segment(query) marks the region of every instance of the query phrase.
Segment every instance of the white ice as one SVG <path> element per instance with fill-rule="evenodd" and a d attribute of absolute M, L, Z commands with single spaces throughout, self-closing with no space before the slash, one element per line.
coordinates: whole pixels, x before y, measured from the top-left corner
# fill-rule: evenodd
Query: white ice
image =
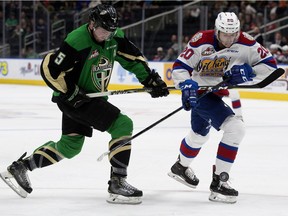
<path fill-rule="evenodd" d="M 97 158 L 108 149 L 107 144 L 110 138 L 108 134 L 95 131 L 92 138 L 87 138 L 81 154 L 70 160 L 64 160 L 59 163 L 49 167 L 35 170 L 29 174 L 34 190 L 26 199 L 20 198 L 0 180 L 0 216 L 7 216 L 39 216 L 81 216 L 103 215 L 132 216 L 176 216 L 231 215 L 288 216 L 288 141 L 287 137 L 288 125 L 288 102 L 271 101 L 242 99 L 243 112 L 247 130 L 246 136 L 241 144 L 237 158 L 230 174 L 232 186 L 239 190 L 239 198 L 237 204 L 221 204 L 208 201 L 209 187 L 218 143 L 223 133 L 212 130 L 210 138 L 192 165 L 200 180 L 199 188 L 193 190 L 168 177 L 167 174 L 177 157 L 180 142 L 189 130 L 190 114 L 182 110 L 148 131 L 133 140 L 133 149 L 128 174 L 128 182 L 144 191 L 143 203 L 139 205 L 113 205 L 106 202 L 110 166 L 107 157 L 101 162 L 97 162 Z M 56 106 L 50 100 L 52 91 L 47 87 L 11 85 L 0 85 L 0 171 L 4 171 L 9 164 L 20 157 L 26 150 L 30 155 L 34 149 L 50 140 L 57 141 L 61 133 L 61 115 Z M 181 103 L 180 95 L 170 95 L 165 98 L 153 99 L 146 93 L 111 96 L 109 100 L 134 120 L 134 134 L 140 131 L 180 107 Z"/>

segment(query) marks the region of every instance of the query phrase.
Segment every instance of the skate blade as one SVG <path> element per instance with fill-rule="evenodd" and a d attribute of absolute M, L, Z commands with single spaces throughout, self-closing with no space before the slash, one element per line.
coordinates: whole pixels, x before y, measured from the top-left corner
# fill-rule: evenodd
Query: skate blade
<path fill-rule="evenodd" d="M 224 203 L 233 204 L 237 202 L 237 196 L 226 196 L 219 193 L 211 192 L 210 197 L 209 195 L 209 200 L 213 202 L 217 202 Z"/>
<path fill-rule="evenodd" d="M 191 188 L 195 189 L 197 186 L 192 185 L 188 183 L 183 179 L 177 175 L 173 174 L 175 173 L 170 172 L 169 171 L 168 176 L 181 183 Z"/>
<path fill-rule="evenodd" d="M 109 197 L 105 200 L 109 203 L 116 204 L 131 204 L 133 205 L 142 203 L 142 197 L 127 197 L 117 194 L 115 194 L 109 193 Z"/>
<path fill-rule="evenodd" d="M 26 198 L 28 194 L 22 187 L 20 187 L 12 175 L 7 171 L 0 173 L 0 176 L 3 181 L 16 193 L 21 197 L 24 198 Z"/>

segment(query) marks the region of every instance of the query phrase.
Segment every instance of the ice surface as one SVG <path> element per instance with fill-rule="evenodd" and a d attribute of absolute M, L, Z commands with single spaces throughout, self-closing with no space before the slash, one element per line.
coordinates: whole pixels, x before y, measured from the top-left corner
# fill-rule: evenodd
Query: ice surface
<path fill-rule="evenodd" d="M 108 149 L 107 144 L 110 138 L 108 134 L 95 131 L 92 138 L 87 138 L 81 154 L 70 160 L 64 160 L 53 166 L 33 171 L 29 174 L 34 190 L 26 199 L 20 198 L 6 186 L 4 182 L 0 181 L 0 216 L 32 216 L 36 215 L 47 216 L 109 215 L 126 216 L 176 216 L 231 215 L 288 216 L 288 188 L 287 184 L 288 174 L 288 141 L 287 137 L 288 125 L 288 103 L 284 102 L 242 99 L 244 120 L 247 130 L 245 138 L 241 144 L 237 158 L 231 172 L 231 182 L 234 187 L 239 190 L 240 195 L 236 204 L 221 204 L 208 201 L 209 187 L 218 143 L 223 133 L 211 130 L 210 139 L 203 147 L 199 155 L 192 165 L 200 180 L 199 187 L 195 190 L 187 187 L 168 177 L 167 173 L 177 158 L 180 141 L 188 133 L 190 117 L 187 111 L 180 111 L 155 127 L 133 140 L 133 149 L 128 174 L 128 182 L 144 191 L 143 203 L 139 205 L 113 205 L 106 203 L 107 191 L 110 167 L 108 159 L 104 158 L 102 162 L 97 162 L 97 158 Z M 50 140 L 58 141 L 61 131 L 61 114 L 51 100 L 51 90 L 46 87 L 7 85 L 0 85 L 0 143 L 1 147 L 0 156 L 0 170 L 3 171 L 12 161 L 17 159 L 26 151 L 30 154 L 34 149 Z M 153 99 L 146 93 L 111 96 L 109 100 L 134 120 L 134 134 L 140 131 L 181 106 L 179 95 L 170 95 L 165 98 Z"/>

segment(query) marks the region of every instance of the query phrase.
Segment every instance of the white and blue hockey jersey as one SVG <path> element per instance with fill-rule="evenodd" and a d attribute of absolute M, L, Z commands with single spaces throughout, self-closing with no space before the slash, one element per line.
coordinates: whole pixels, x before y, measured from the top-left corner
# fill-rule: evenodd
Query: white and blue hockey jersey
<path fill-rule="evenodd" d="M 193 36 L 183 51 L 178 57 L 176 61 L 174 62 L 172 76 L 176 88 L 179 88 L 179 83 L 191 78 L 199 84 L 199 86 L 216 85 L 221 82 L 225 71 L 230 70 L 235 65 L 242 65 L 245 63 L 249 64 L 253 69 L 256 76 L 254 79 L 261 80 L 265 78 L 277 68 L 276 62 L 269 50 L 264 47 L 254 40 L 252 36 L 244 32 L 240 32 L 238 41 L 228 48 L 219 49 L 218 42 L 214 30 L 209 30 L 205 31 L 200 31 Z"/>

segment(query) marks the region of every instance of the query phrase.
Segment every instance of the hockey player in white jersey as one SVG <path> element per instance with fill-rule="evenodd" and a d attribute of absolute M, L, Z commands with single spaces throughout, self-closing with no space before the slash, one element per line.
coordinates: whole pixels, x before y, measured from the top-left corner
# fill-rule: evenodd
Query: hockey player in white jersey
<path fill-rule="evenodd" d="M 208 200 L 212 201 L 230 203 L 236 203 L 238 192 L 228 184 L 230 170 L 236 158 L 239 145 L 244 137 L 245 131 L 244 123 L 241 119 L 236 117 L 233 111 L 222 99 L 221 90 L 208 93 L 204 90 L 200 90 L 198 86 L 216 85 L 225 79 L 229 85 L 237 85 L 248 81 L 252 81 L 254 77 L 261 80 L 265 78 L 273 72 L 277 67 L 276 62 L 269 51 L 258 43 L 248 34 L 240 31 L 240 23 L 235 13 L 229 12 L 220 12 L 216 18 L 214 30 L 201 31 L 195 34 L 188 43 L 186 47 L 173 64 L 173 68 L 172 77 L 176 88 L 182 89 L 182 102 L 184 110 L 191 111 L 191 129 L 185 138 L 181 141 L 179 154 L 176 162 L 171 168 L 171 172 L 167 174 L 173 178 L 190 187 L 194 188 L 198 185 L 199 180 L 190 166 L 192 162 L 197 156 L 202 146 L 208 139 L 211 126 L 218 131 L 223 130 L 223 136 L 219 143 L 215 164 L 213 168 L 212 182 L 210 186 L 211 193 Z"/>

